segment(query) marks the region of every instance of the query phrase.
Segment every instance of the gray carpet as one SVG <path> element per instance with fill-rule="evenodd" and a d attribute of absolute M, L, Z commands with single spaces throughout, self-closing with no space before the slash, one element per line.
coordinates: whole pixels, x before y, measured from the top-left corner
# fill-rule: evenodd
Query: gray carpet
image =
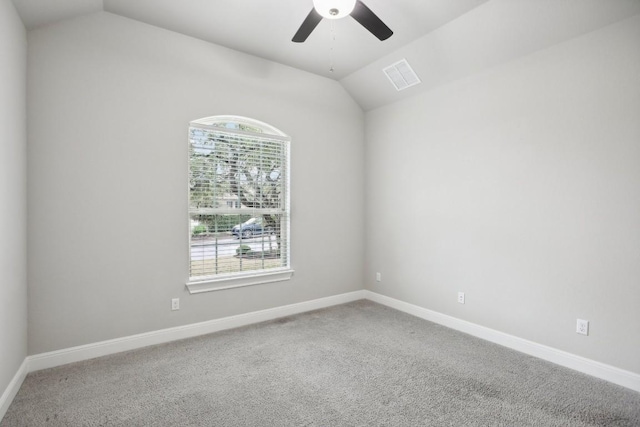
<path fill-rule="evenodd" d="M 640 394 L 437 325 L 368 301 L 352 303 L 232 330 L 81 362 L 29 374 L 1 423 L 0 427 L 17 426 L 640 426 Z"/>

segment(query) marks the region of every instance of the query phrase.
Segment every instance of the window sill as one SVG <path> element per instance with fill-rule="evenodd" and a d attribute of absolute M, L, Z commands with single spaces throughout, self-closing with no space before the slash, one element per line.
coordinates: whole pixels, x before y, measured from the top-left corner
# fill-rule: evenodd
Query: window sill
<path fill-rule="evenodd" d="M 216 279 L 212 278 L 204 280 L 187 282 L 186 286 L 190 294 L 194 294 L 206 292 L 222 290 L 240 287 L 256 285 L 289 280 L 293 274 L 295 270 L 287 269 L 270 272 L 265 272 L 257 274 L 247 274 L 221 278 Z"/>

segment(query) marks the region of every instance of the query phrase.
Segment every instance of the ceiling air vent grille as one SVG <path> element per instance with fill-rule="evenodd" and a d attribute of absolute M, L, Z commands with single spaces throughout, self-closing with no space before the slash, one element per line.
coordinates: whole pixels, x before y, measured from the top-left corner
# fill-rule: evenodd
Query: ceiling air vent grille
<path fill-rule="evenodd" d="M 405 59 L 403 59 L 383 69 L 383 71 L 397 90 L 400 91 L 418 84 L 422 82 Z"/>

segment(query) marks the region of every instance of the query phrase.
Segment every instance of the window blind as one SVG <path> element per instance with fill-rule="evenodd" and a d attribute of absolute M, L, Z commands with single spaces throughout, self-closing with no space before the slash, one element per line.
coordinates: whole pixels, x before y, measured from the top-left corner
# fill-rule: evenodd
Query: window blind
<path fill-rule="evenodd" d="M 189 206 L 190 228 L 190 280 L 196 280 L 275 271 L 289 268 L 289 142 L 287 138 L 263 133 L 255 124 L 243 126 L 235 121 L 208 125 L 193 122 L 189 129 Z"/>

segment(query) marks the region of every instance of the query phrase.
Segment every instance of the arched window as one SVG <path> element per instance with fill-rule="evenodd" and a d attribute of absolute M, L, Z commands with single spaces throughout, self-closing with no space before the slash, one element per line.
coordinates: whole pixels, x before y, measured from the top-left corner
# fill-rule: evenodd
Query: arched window
<path fill-rule="evenodd" d="M 215 116 L 192 121 L 189 126 L 189 239 L 190 243 L 188 288 L 192 293 L 285 280 L 291 277 L 289 245 L 289 160 L 290 138 L 273 126 L 248 118 L 233 116 Z"/>

